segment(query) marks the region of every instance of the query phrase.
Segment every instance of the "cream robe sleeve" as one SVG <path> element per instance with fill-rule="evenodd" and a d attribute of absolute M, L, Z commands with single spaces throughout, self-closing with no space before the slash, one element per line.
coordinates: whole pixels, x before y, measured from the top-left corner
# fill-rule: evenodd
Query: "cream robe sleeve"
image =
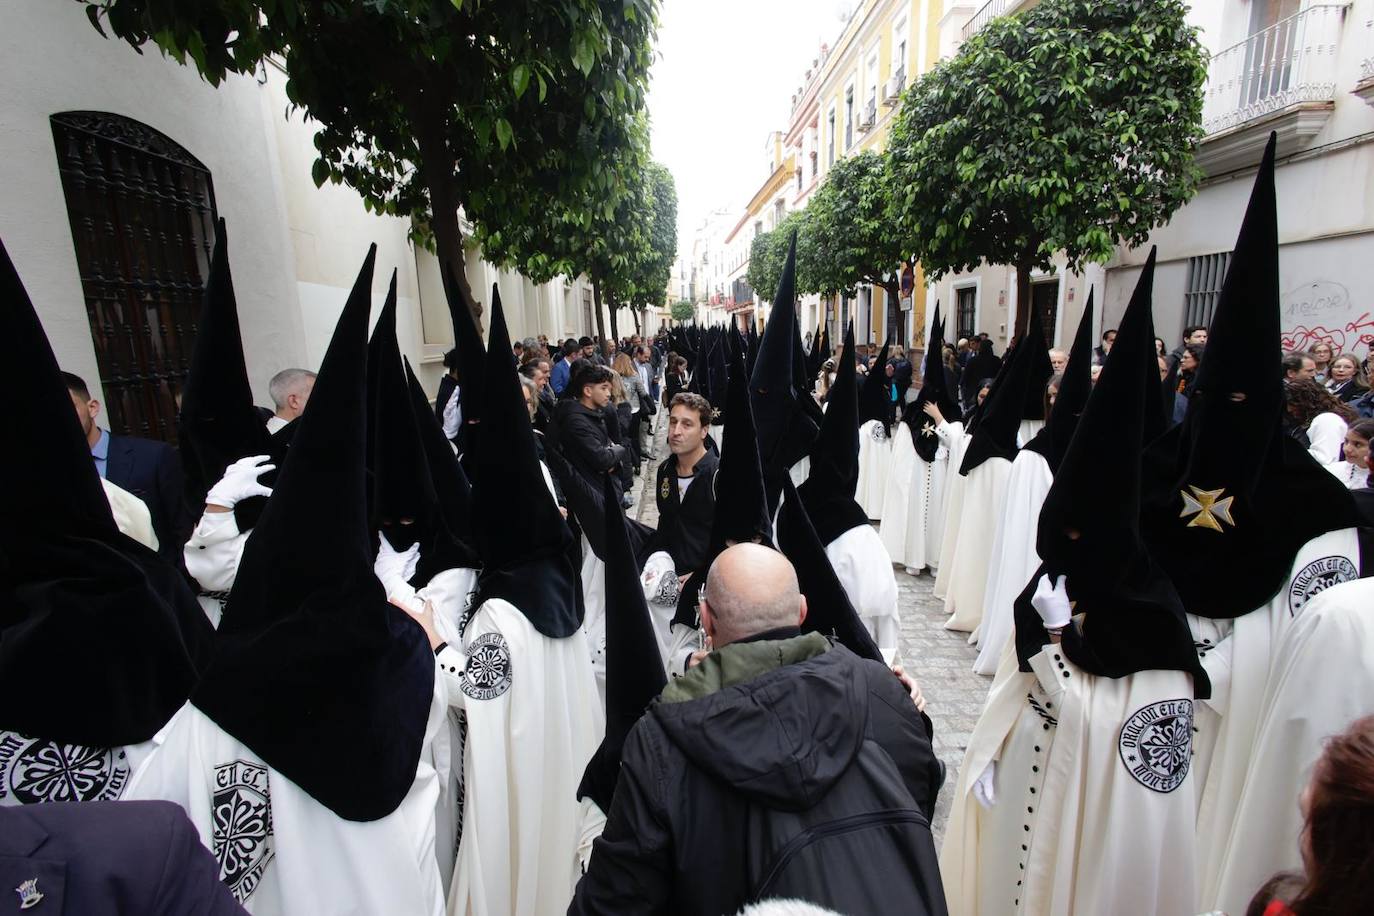
<path fill-rule="evenodd" d="M 151 522 L 151 514 L 145 502 L 133 494 L 102 478 L 101 481 L 115 521 L 118 528 L 122 533 L 154 551 L 158 549 L 159 543 Z"/>
<path fill-rule="evenodd" d="M 239 531 L 232 511 L 214 513 L 206 511 L 202 516 L 183 551 L 187 571 L 207 592 L 228 591 L 234 583 L 248 534 Z"/>

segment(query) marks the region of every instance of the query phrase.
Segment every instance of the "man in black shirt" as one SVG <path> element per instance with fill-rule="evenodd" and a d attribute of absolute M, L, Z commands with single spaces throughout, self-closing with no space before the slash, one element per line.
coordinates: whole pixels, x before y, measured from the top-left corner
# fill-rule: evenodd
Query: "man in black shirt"
<path fill-rule="evenodd" d="M 658 468 L 655 493 L 659 512 L 658 543 L 672 558 L 679 573 L 684 576 L 705 563 L 715 508 L 714 477 L 719 458 L 705 447 L 713 408 L 706 399 L 696 394 L 683 392 L 675 395 L 669 403 L 668 444 L 671 454 Z"/>

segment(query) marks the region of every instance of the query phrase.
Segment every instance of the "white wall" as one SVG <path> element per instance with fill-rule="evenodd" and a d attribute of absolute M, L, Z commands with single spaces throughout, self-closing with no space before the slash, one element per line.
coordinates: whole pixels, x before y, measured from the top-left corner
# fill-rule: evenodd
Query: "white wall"
<path fill-rule="evenodd" d="M 96 385 L 98 375 L 49 119 L 55 113 L 77 110 L 107 111 L 138 120 L 175 140 L 210 170 L 219 214 L 227 220 L 233 270 L 250 377 L 260 403 L 267 403 L 266 381 L 277 368 L 301 361 L 304 345 L 284 203 L 278 182 L 272 180 L 275 158 L 263 126 L 263 91 L 251 77 L 230 77 L 218 91 L 202 81 L 193 72 L 148 49 L 140 56 L 122 42 L 103 39 L 90 25 L 79 4 L 29 0 L 7 0 L 0 39 L 0 187 L 4 187 L 4 203 L 0 210 L 0 233 L 39 312 L 60 364 Z"/>

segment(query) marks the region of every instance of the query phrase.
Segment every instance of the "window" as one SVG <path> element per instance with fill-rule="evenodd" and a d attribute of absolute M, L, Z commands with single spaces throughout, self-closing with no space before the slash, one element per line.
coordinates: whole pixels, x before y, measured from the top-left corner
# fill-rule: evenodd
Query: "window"
<path fill-rule="evenodd" d="M 875 117 L 877 101 L 879 96 L 879 86 L 880 78 L 878 49 L 875 45 L 868 58 L 866 79 L 867 83 L 867 98 L 865 115 L 867 121 Z"/>
<path fill-rule="evenodd" d="M 773 226 L 775 227 L 782 222 L 785 215 L 785 205 L 783 200 L 775 200 L 773 207 Z"/>
<path fill-rule="evenodd" d="M 1210 325 L 1225 275 L 1231 260 L 1231 252 L 1225 252 L 1188 258 L 1187 283 L 1184 299 L 1184 325 Z"/>
<path fill-rule="evenodd" d="M 1046 343 L 1050 348 L 1054 345 L 1057 323 L 1058 301 L 1060 284 L 1058 277 L 1047 281 L 1033 282 L 1031 290 L 1032 304 L 1039 314 Z"/>
<path fill-rule="evenodd" d="M 818 154 L 814 150 L 809 153 L 811 169 L 811 176 L 813 180 L 818 176 Z"/>
<path fill-rule="evenodd" d="M 831 106 L 828 115 L 828 123 L 827 140 L 828 144 L 827 153 L 827 167 L 833 165 L 835 160 L 836 115 L 835 107 Z"/>
<path fill-rule="evenodd" d="M 114 432 L 176 443 L 176 402 L 189 368 L 214 239 L 216 212 L 209 170 L 174 141 L 140 122 L 106 112 L 74 111 L 53 115 L 50 121 L 109 425 Z"/>
<path fill-rule="evenodd" d="M 971 338 L 977 331 L 976 325 L 977 319 L 977 286 L 972 285 L 955 289 L 956 303 L 956 318 L 957 336 L 963 338 Z"/>
<path fill-rule="evenodd" d="M 854 88 L 852 84 L 846 89 L 845 96 L 845 151 L 852 147 L 853 137 L 854 111 Z"/>

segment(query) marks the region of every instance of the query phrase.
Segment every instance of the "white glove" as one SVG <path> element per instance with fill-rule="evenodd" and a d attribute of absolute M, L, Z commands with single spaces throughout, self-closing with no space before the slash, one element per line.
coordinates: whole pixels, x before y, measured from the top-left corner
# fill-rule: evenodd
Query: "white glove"
<path fill-rule="evenodd" d="M 991 809 L 996 803 L 995 779 L 996 761 L 991 761 L 980 776 L 973 782 L 972 791 L 976 799 L 985 810 Z"/>
<path fill-rule="evenodd" d="M 237 503 L 254 496 L 272 496 L 272 489 L 259 482 L 258 478 L 263 474 L 275 470 L 275 464 L 267 464 L 271 459 L 267 454 L 242 458 L 227 467 L 223 476 L 209 491 L 206 496 L 206 504 L 232 509 Z"/>
<path fill-rule="evenodd" d="M 384 536 L 380 536 L 378 554 L 374 563 L 374 574 L 391 595 L 392 581 L 398 579 L 403 582 L 407 582 L 413 577 L 418 563 L 420 548 L 418 543 L 412 545 L 403 552 L 396 551 Z"/>
<path fill-rule="evenodd" d="M 1070 622 L 1071 612 L 1070 603 L 1065 585 L 1065 576 L 1060 576 L 1053 584 L 1047 574 L 1042 574 L 1032 597 L 1031 602 L 1042 620 L 1046 628 L 1052 630 L 1061 629 Z"/>

